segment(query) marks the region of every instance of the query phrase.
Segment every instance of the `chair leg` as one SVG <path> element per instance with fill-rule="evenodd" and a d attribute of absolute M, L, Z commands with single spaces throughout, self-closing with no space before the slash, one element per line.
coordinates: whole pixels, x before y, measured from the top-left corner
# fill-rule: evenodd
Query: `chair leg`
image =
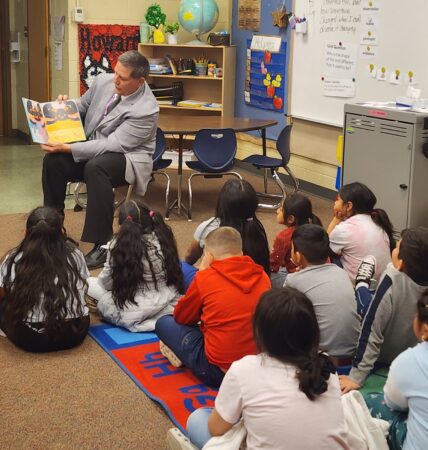
<path fill-rule="evenodd" d="M 297 178 L 296 178 L 294 174 L 291 170 L 288 165 L 282 167 L 284 167 L 284 168 L 291 178 L 293 182 L 294 186 L 294 192 L 297 192 L 299 189 L 299 182 Z"/>
<path fill-rule="evenodd" d="M 151 174 L 153 175 L 163 175 L 166 179 L 167 181 L 165 195 L 165 212 L 164 217 L 165 215 L 165 220 L 169 220 L 169 214 L 168 210 L 169 204 L 169 198 L 170 184 L 171 180 L 169 175 L 166 172 L 162 171 L 156 171 Z"/>
<path fill-rule="evenodd" d="M 127 194 L 125 200 L 127 203 L 131 198 L 131 197 L 133 190 L 133 186 L 131 183 L 128 188 Z"/>
<path fill-rule="evenodd" d="M 267 192 L 268 180 L 268 169 L 265 168 L 264 171 L 264 192 L 267 193 L 268 191 Z"/>
<path fill-rule="evenodd" d="M 83 182 L 77 182 L 74 191 L 74 197 L 75 203 L 81 207 L 82 208 L 86 208 L 86 203 L 85 203 L 80 199 L 81 189 L 83 188 L 84 184 Z"/>
<path fill-rule="evenodd" d="M 194 173 L 189 176 L 188 181 L 189 200 L 189 201 L 188 220 L 191 221 L 192 205 L 192 194 L 191 181 L 193 177 L 199 175 L 196 173 Z"/>

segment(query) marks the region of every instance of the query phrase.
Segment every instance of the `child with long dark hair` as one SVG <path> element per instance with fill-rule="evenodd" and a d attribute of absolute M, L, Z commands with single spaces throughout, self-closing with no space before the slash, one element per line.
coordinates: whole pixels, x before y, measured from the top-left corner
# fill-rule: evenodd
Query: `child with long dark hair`
<path fill-rule="evenodd" d="M 266 234 L 263 226 L 256 215 L 258 204 L 257 194 L 251 184 L 244 180 L 230 179 L 224 185 L 219 193 L 215 212 L 215 216 L 201 223 L 197 228 L 194 234 L 194 239 L 187 251 L 185 258 L 187 265 L 183 270 L 192 271 L 192 269 L 187 266 L 195 264 L 202 255 L 206 236 L 212 231 L 217 228 L 227 226 L 235 228 L 241 234 L 244 255 L 249 256 L 258 264 L 262 266 L 268 275 L 270 274 L 269 263 L 269 248 Z"/>
<path fill-rule="evenodd" d="M 312 204 L 309 198 L 299 193 L 294 193 L 286 197 L 283 202 L 281 207 L 277 211 L 277 223 L 285 225 L 285 229 L 277 234 L 270 257 L 270 264 L 272 287 L 282 287 L 287 274 L 295 272 L 297 268 L 291 258 L 291 238 L 295 229 L 300 226 L 306 224 L 313 224 L 322 226 L 320 219 L 312 212 Z"/>
<path fill-rule="evenodd" d="M 395 240 L 393 236 L 393 227 L 387 214 L 383 209 L 375 208 L 377 200 L 373 192 L 362 183 L 355 182 L 343 186 L 339 191 L 334 207 L 334 216 L 327 230 L 330 238 L 330 248 L 332 252 L 340 257 L 340 261 L 343 267 L 348 273 L 352 282 L 354 282 L 360 264 L 367 255 L 374 255 L 376 263 L 376 269 L 374 276 L 377 280 L 391 261 L 391 253 L 395 246 Z"/>
<path fill-rule="evenodd" d="M 16 346 L 31 352 L 46 352 L 67 349 L 79 345 L 85 337 L 89 327 L 89 311 L 85 304 L 86 279 L 89 275 L 83 255 L 72 240 L 68 239 L 63 226 L 63 218 L 53 209 L 42 206 L 32 211 L 27 219 L 25 236 L 21 243 L 4 257 L 0 269 L 0 325 L 5 334 Z"/>
<path fill-rule="evenodd" d="M 88 295 L 96 301 L 98 310 L 105 320 L 134 332 L 154 330 L 156 320 L 164 315 L 171 314 L 180 295 L 184 292 L 184 288 L 175 239 L 171 229 L 165 223 L 161 215 L 142 203 L 131 200 L 122 205 L 119 212 L 119 220 L 120 230 L 111 243 L 104 268 L 97 278 L 90 278 L 88 282 L 89 286 Z"/>
<path fill-rule="evenodd" d="M 339 382 L 332 363 L 326 354 L 319 351 L 320 332 L 312 303 L 303 293 L 291 288 L 269 290 L 261 296 L 253 318 L 253 332 L 260 354 L 247 356 L 233 363 L 225 375 L 215 402 L 215 408 L 201 408 L 190 416 L 187 425 L 189 438 L 198 448 L 202 448 L 211 436 L 223 436 L 241 417 L 247 432 L 246 449 L 262 448 L 277 449 L 349 449 L 346 439 L 347 431 L 340 396 Z"/>

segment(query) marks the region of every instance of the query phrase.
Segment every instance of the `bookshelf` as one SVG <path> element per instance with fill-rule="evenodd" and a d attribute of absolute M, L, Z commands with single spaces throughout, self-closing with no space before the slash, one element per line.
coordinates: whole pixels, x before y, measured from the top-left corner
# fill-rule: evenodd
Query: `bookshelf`
<path fill-rule="evenodd" d="M 217 77 L 190 75 L 167 75 L 153 74 L 149 76 L 148 82 L 159 87 L 168 86 L 175 81 L 181 81 L 183 85 L 183 100 L 189 99 L 221 104 L 221 107 L 181 107 L 170 105 L 160 104 L 161 114 L 164 110 L 168 115 L 179 114 L 182 110 L 187 115 L 217 115 L 229 117 L 234 117 L 235 70 L 236 56 L 236 46 L 230 46 L 190 45 L 146 44 L 139 43 L 138 51 L 148 58 L 163 58 L 168 54 L 172 59 L 187 58 L 194 58 L 203 56 L 210 60 L 215 61 L 218 67 L 223 68 L 223 77 Z"/>

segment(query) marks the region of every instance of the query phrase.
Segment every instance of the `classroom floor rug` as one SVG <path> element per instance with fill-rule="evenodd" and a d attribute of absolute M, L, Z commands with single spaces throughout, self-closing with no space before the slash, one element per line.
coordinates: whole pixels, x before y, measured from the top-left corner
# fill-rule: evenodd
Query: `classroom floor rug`
<path fill-rule="evenodd" d="M 156 334 L 148 332 L 142 333 L 133 333 L 121 328 L 111 325 L 101 324 L 90 327 L 89 334 L 97 342 L 148 397 L 157 402 L 162 406 L 174 424 L 184 432 L 188 416 L 197 408 L 205 406 L 213 406 L 217 391 L 205 385 L 199 380 L 187 369 L 173 367 L 165 357 L 159 352 L 159 340 Z"/>

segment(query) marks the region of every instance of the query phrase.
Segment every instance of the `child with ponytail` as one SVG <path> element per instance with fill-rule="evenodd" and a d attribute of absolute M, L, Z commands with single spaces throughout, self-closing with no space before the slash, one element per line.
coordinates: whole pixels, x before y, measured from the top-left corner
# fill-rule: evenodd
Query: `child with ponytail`
<path fill-rule="evenodd" d="M 353 284 L 360 264 L 367 255 L 373 255 L 376 262 L 376 269 L 373 277 L 378 280 L 380 276 L 391 261 L 391 253 L 395 246 L 395 240 L 393 236 L 393 228 L 387 213 L 382 209 L 374 208 L 377 201 L 376 197 L 372 191 L 362 183 L 354 182 L 343 186 L 339 191 L 334 207 L 334 216 L 327 230 L 330 238 L 330 248 L 333 253 L 340 257 L 340 263 L 347 272 Z"/>
<path fill-rule="evenodd" d="M 103 319 L 109 322 L 135 332 L 154 330 L 156 320 L 164 315 L 171 314 L 180 295 L 184 292 L 184 288 L 175 239 L 170 227 L 166 225 L 161 215 L 140 202 L 131 200 L 122 205 L 119 212 L 119 231 L 110 244 L 106 262 L 102 271 L 97 278 L 89 278 L 88 296 L 94 300 Z"/>
<path fill-rule="evenodd" d="M 285 198 L 282 205 L 277 211 L 277 223 L 285 225 L 285 229 L 279 233 L 275 238 L 272 251 L 270 255 L 270 266 L 272 287 L 282 287 L 287 274 L 295 272 L 297 268 L 291 258 L 291 240 L 294 230 L 298 227 L 305 224 L 313 224 L 322 226 L 320 219 L 312 213 L 312 205 L 310 199 L 299 193 L 294 193 Z"/>
<path fill-rule="evenodd" d="M 89 275 L 83 255 L 72 240 L 67 237 L 63 224 L 63 218 L 53 209 L 46 207 L 38 207 L 30 213 L 27 220 L 25 237 L 19 245 L 4 257 L 0 267 L 0 326 L 8 338 L 18 347 L 31 352 L 47 352 L 72 348 L 80 344 L 86 336 L 89 326 L 89 311 L 85 304 L 86 279 Z"/>
<path fill-rule="evenodd" d="M 246 444 L 248 449 L 262 448 L 277 449 L 315 448 L 328 450 L 349 448 L 346 439 L 347 431 L 341 402 L 339 384 L 335 369 L 327 355 L 319 352 L 320 331 L 312 304 L 304 294 L 292 288 L 283 288 L 269 290 L 261 296 L 253 318 L 253 332 L 260 354 L 247 356 L 233 363 L 224 378 L 215 402 L 215 408 L 201 408 L 190 416 L 187 425 L 189 438 L 199 449 L 213 436 L 224 435 L 241 417 L 247 432 Z"/>

